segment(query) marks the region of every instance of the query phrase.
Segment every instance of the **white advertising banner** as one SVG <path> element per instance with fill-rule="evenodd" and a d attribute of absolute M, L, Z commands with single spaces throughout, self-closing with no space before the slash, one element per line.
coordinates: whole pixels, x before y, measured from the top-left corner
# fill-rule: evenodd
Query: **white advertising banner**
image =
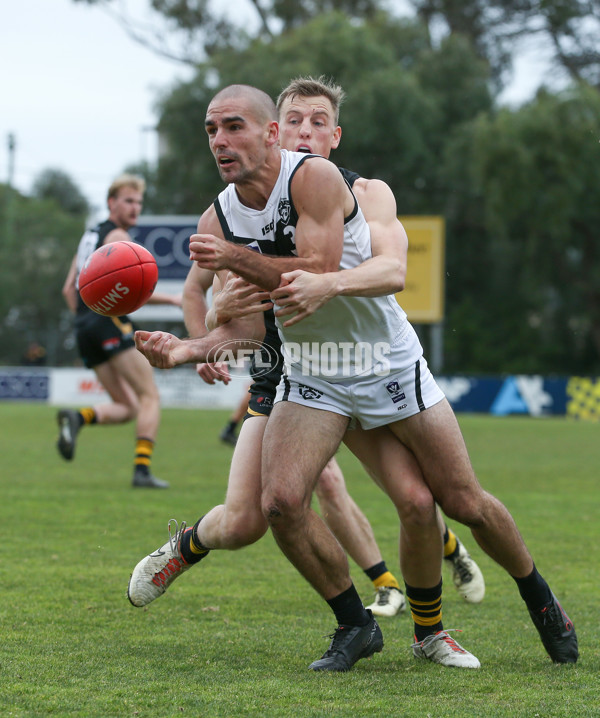
<path fill-rule="evenodd" d="M 208 385 L 197 375 L 192 366 L 168 371 L 155 370 L 155 376 L 163 407 L 232 409 L 236 407 L 251 381 L 247 374 L 238 374 L 233 376 L 231 381 L 227 386 L 220 382 L 214 385 Z M 92 371 L 86 369 L 54 368 L 48 370 L 50 377 L 48 403 L 57 406 L 71 406 L 92 405 L 111 400 Z"/>

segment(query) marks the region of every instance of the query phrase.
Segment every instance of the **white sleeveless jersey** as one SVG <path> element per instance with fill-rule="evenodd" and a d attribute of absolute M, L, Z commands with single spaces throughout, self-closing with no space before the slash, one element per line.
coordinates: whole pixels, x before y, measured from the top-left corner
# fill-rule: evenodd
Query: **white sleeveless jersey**
<path fill-rule="evenodd" d="M 398 364 L 398 352 L 402 352 L 402 364 L 412 365 L 423 352 L 416 335 L 394 295 L 378 297 L 335 297 L 313 314 L 292 327 L 283 328 L 282 323 L 289 317 L 275 320 L 282 342 L 286 371 L 297 376 L 317 376 L 329 381 L 341 381 L 355 376 L 376 374 L 384 370 L 390 352 L 396 355 L 394 362 Z M 298 217 L 291 195 L 290 186 L 295 172 L 302 163 L 315 156 L 281 150 L 281 172 L 264 209 L 252 209 L 240 203 L 233 183 L 218 195 L 215 206 L 225 238 L 268 255 L 296 256 L 295 234 Z M 372 257 L 369 227 L 356 200 L 352 215 L 345 219 L 342 256 L 339 269 L 351 269 Z"/>

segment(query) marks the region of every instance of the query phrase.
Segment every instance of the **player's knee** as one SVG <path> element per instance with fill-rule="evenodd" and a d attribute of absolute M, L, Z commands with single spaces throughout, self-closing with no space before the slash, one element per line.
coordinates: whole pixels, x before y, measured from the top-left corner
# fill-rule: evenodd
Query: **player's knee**
<path fill-rule="evenodd" d="M 342 493 L 345 493 L 345 483 L 339 467 L 331 462 L 329 462 L 321 474 L 315 488 L 315 492 L 320 500 L 324 500 L 331 503 L 336 503 Z"/>
<path fill-rule="evenodd" d="M 435 520 L 435 502 L 430 492 L 426 490 L 415 490 L 403 496 L 402 501 L 396 506 L 401 523 L 405 526 L 424 526 L 429 524 Z"/>
<path fill-rule="evenodd" d="M 290 526 L 295 522 L 301 519 L 304 512 L 304 503 L 292 495 L 288 495 L 284 493 L 275 493 L 263 497 L 262 508 L 263 516 L 272 528 L 276 528 L 283 529 Z"/>
<path fill-rule="evenodd" d="M 155 385 L 148 385 L 144 387 L 142 392 L 139 396 L 139 401 L 147 405 L 153 405 L 159 408 L 160 402 L 160 396 L 157 389 Z"/>
<path fill-rule="evenodd" d="M 240 513 L 233 516 L 227 515 L 226 525 L 227 535 L 227 544 L 230 549 L 237 549 L 242 548 L 256 542 L 266 533 L 268 526 L 263 516 L 260 512 L 254 511 L 250 512 Z"/>
<path fill-rule="evenodd" d="M 448 518 L 473 528 L 481 526 L 485 523 L 488 512 L 486 507 L 488 502 L 486 499 L 486 493 L 482 491 L 474 491 L 470 489 L 449 491 L 439 502 L 440 507 L 446 516 Z"/>
<path fill-rule="evenodd" d="M 139 404 L 135 403 L 136 404 L 126 404 L 126 413 L 124 421 L 128 422 L 136 419 L 139 413 Z"/>

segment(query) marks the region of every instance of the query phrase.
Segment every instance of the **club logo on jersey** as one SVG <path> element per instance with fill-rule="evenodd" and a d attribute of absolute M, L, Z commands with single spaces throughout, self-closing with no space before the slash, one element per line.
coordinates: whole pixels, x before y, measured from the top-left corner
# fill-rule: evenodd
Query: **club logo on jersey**
<path fill-rule="evenodd" d="M 322 397 L 323 393 L 307 385 L 299 384 L 298 389 L 300 395 L 303 399 L 308 400 L 318 399 Z"/>
<path fill-rule="evenodd" d="M 396 381 L 392 381 L 385 385 L 385 387 L 388 392 L 393 403 L 398 403 L 406 398 L 403 387 Z"/>
<path fill-rule="evenodd" d="M 287 225 L 289 222 L 291 215 L 291 204 L 287 198 L 282 198 L 279 203 L 278 210 L 278 214 L 282 224 Z"/>

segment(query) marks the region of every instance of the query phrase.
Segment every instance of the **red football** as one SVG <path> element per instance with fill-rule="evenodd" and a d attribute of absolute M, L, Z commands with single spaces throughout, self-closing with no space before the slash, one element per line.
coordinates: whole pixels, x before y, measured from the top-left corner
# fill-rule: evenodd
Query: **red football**
<path fill-rule="evenodd" d="M 121 316 L 134 311 L 146 303 L 154 291 L 158 277 L 158 268 L 153 256 L 145 247 L 130 241 L 119 241 L 106 244 L 94 251 L 87 260 L 79 276 L 79 292 L 85 304 L 96 313 L 107 316 Z"/>

